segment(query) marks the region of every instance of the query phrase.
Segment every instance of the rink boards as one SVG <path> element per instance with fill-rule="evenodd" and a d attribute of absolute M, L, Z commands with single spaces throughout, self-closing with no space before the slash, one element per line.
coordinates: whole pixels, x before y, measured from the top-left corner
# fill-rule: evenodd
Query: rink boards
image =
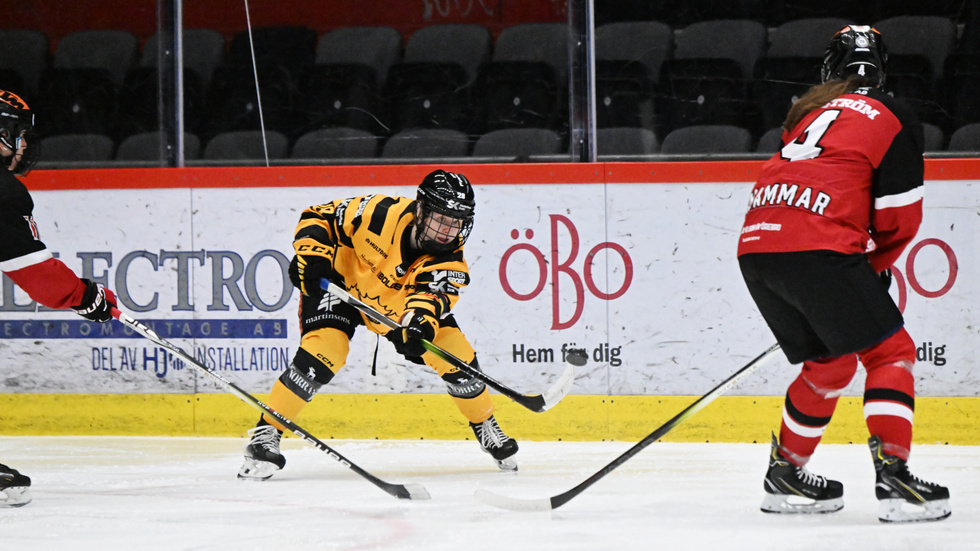
<path fill-rule="evenodd" d="M 482 367 L 494 377 L 525 393 L 543 393 L 561 372 L 564 349 L 586 347 L 590 361 L 579 369 L 571 396 L 549 413 L 533 414 L 497 396 L 498 411 L 527 438 L 632 439 L 644 436 L 768 347 L 772 338 L 747 295 L 735 261 L 736 240 L 759 162 L 452 165 L 476 184 L 477 222 L 466 249 L 472 279 L 455 311 L 463 329 L 478 350 Z M 299 338 L 294 320 L 298 296 L 284 277 L 293 229 L 303 208 L 337 198 L 373 193 L 411 196 L 430 166 L 39 170 L 29 176 L 41 238 L 75 271 L 104 283 L 119 294 L 120 307 L 246 390 L 264 396 L 296 351 Z M 41 311 L 5 278 L 0 305 L 4 375 L 0 380 L 0 421 L 24 434 L 239 434 L 258 414 L 161 348 L 114 324 L 98 327 L 65 312 Z M 974 348 L 978 331 L 977 249 L 980 162 L 928 159 L 924 225 L 909 250 L 896 264 L 893 290 L 918 348 L 916 438 L 976 445 L 977 385 Z M 396 358 L 388 343 L 362 331 L 353 340 L 349 363 L 299 419 L 324 438 L 457 438 L 463 425 L 434 373 Z M 682 440 L 753 441 L 778 424 L 781 395 L 798 370 L 779 359 L 767 365 L 671 435 Z M 860 397 L 864 377 L 860 372 L 844 395 L 840 433 L 828 430 L 828 439 L 861 439 Z M 370 369 L 378 348 L 376 376 Z"/>

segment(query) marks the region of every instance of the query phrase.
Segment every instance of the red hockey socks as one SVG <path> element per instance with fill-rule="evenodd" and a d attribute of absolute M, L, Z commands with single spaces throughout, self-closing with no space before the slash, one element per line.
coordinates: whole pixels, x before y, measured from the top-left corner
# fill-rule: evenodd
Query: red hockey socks
<path fill-rule="evenodd" d="M 834 412 L 841 390 L 846 387 L 856 372 L 857 360 L 852 354 L 837 358 L 830 358 L 805 362 L 801 373 L 789 387 L 784 405 L 779 439 L 781 450 L 788 459 L 798 466 L 804 466 L 819 443 L 826 428 Z"/>
<path fill-rule="evenodd" d="M 858 354 L 868 373 L 864 396 L 864 415 L 870 434 L 881 439 L 883 453 L 907 460 L 911 444 L 914 406 L 914 380 L 912 369 L 915 356 L 914 343 L 903 328 L 881 343 Z"/>

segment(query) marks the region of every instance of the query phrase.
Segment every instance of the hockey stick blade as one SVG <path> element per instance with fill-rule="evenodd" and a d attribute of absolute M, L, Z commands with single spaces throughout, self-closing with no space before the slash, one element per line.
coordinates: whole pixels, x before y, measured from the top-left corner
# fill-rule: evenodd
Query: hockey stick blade
<path fill-rule="evenodd" d="M 477 379 L 531 411 L 541 413 L 556 405 L 570 390 L 574 382 L 575 371 L 571 360 L 567 362 L 565 370 L 556 383 L 542 395 L 528 395 L 517 392 L 429 341 L 422 339 L 422 344 L 425 349 L 441 359 L 451 364 L 468 375 Z M 372 319 L 392 330 L 401 327 L 398 323 L 385 316 L 369 305 L 352 296 L 349 292 L 324 278 L 321 282 L 321 289 L 359 310 Z M 570 360 L 578 358 L 579 351 L 572 351 L 569 355 Z"/>
<path fill-rule="evenodd" d="M 229 381 L 212 369 L 201 363 L 187 353 L 181 348 L 159 336 L 153 329 L 114 308 L 110 311 L 113 317 L 145 338 L 171 351 L 185 362 L 208 375 L 227 390 L 256 409 L 274 418 L 282 425 L 303 440 L 345 466 L 389 494 L 400 499 L 421 500 L 428 500 L 431 496 L 421 484 L 394 484 L 383 481 L 356 465 L 290 420 L 233 383 Z"/>
<path fill-rule="evenodd" d="M 566 396 L 571 389 L 574 383 L 575 371 L 574 366 L 570 363 L 566 363 L 566 367 L 563 373 L 552 387 L 542 394 L 542 412 L 552 408 Z"/>
<path fill-rule="evenodd" d="M 546 499 L 521 499 L 504 496 L 482 489 L 476 491 L 475 497 L 483 502 L 500 508 L 517 511 L 535 511 L 555 509 L 566 503 L 647 447 L 658 440 L 713 401 L 719 396 L 733 387 L 740 381 L 760 367 L 781 348 L 776 343 L 702 397 L 697 400 L 611 462 L 574 488 Z"/>
<path fill-rule="evenodd" d="M 475 497 L 480 501 L 498 508 L 514 511 L 528 512 L 547 511 L 551 511 L 553 507 L 550 499 L 545 498 L 537 499 L 527 499 L 515 498 L 501 495 L 481 488 L 475 491 Z"/>

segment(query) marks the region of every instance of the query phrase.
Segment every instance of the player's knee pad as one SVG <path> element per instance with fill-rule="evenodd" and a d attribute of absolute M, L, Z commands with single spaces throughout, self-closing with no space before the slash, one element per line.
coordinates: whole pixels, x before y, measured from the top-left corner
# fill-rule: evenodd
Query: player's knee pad
<path fill-rule="evenodd" d="M 311 401 L 319 389 L 333 378 L 334 373 L 328 369 L 314 356 L 301 347 L 297 352 L 289 368 L 279 377 L 279 381 L 289 390 L 307 402 Z"/>
<path fill-rule="evenodd" d="M 802 374 L 804 380 L 813 391 L 826 398 L 838 397 L 841 392 L 850 382 L 856 373 L 857 367 L 857 358 L 853 353 L 839 357 L 805 361 Z"/>
<path fill-rule="evenodd" d="M 447 385 L 447 390 L 450 395 L 457 398 L 469 399 L 477 397 L 485 390 L 486 386 L 484 382 L 458 369 L 454 369 L 441 374 L 441 377 Z M 475 356 L 470 365 L 478 371 L 480 371 L 479 365 Z"/>
<path fill-rule="evenodd" d="M 345 364 L 349 353 L 350 337 L 345 331 L 334 328 L 328 328 L 307 333 L 302 336 L 300 348 L 311 357 L 304 360 L 304 368 L 313 368 L 321 378 L 316 379 L 325 385 Z"/>
<path fill-rule="evenodd" d="M 879 367 L 890 365 L 898 365 L 911 372 L 916 359 L 915 343 L 903 327 L 898 331 L 881 342 L 858 353 L 862 363 L 869 372 Z"/>

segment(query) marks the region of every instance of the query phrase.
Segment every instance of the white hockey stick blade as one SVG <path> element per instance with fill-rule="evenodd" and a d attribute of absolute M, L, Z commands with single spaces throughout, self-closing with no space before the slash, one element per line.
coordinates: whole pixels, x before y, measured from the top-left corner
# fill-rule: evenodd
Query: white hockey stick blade
<path fill-rule="evenodd" d="M 545 411 L 551 408 L 563 399 L 571 389 L 574 383 L 575 373 L 574 365 L 567 363 L 565 370 L 556 383 L 542 395 L 544 403 L 542 411 Z"/>
<path fill-rule="evenodd" d="M 474 496 L 480 501 L 499 508 L 514 511 L 528 512 L 543 511 L 549 511 L 553 509 L 550 499 L 546 498 L 542 499 L 522 499 L 504 496 L 484 489 L 477 489 Z"/>
<path fill-rule="evenodd" d="M 409 495 L 409 499 L 416 500 L 428 500 L 432 499 L 425 487 L 420 484 L 411 483 L 403 485 Z"/>

